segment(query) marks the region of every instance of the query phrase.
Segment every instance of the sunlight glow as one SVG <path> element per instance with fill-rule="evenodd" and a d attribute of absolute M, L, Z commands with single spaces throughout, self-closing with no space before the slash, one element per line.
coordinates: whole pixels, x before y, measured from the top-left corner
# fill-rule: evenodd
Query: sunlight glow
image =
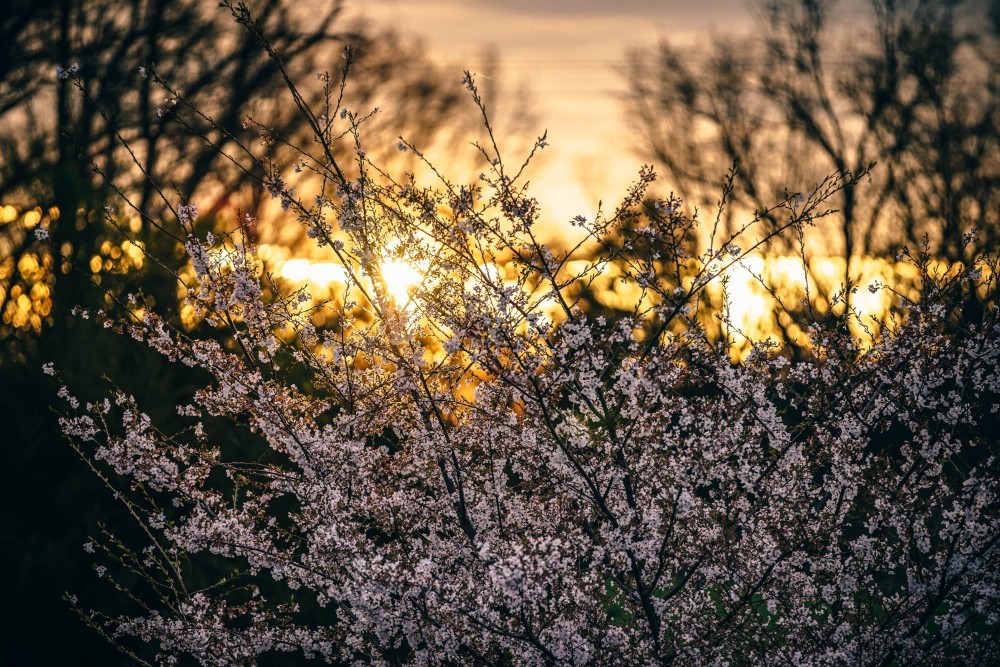
<path fill-rule="evenodd" d="M 763 274 L 765 267 L 764 258 L 753 256 L 743 259 L 728 270 L 729 280 L 727 287 L 730 312 L 733 322 L 739 328 L 743 335 L 758 339 L 766 338 L 770 328 L 768 320 L 774 308 L 773 300 L 753 276 Z M 791 283 L 794 278 L 785 275 Z"/>
<path fill-rule="evenodd" d="M 409 290 L 421 282 L 422 276 L 418 270 L 406 262 L 399 260 L 393 260 L 382 264 L 381 271 L 387 289 L 398 304 L 404 304 L 409 300 Z"/>
<path fill-rule="evenodd" d="M 329 285 L 333 283 L 345 283 L 347 279 L 347 273 L 343 266 L 334 262 L 316 262 L 305 259 L 291 259 L 281 264 L 280 274 L 283 278 L 300 283 L 307 283 L 317 285 Z"/>
<path fill-rule="evenodd" d="M 785 314 L 757 278 L 762 278 L 784 303 L 793 309 L 800 307 L 806 295 L 805 278 L 800 258 L 793 256 L 743 257 L 727 271 L 729 280 L 727 288 L 732 324 L 740 330 L 729 332 L 738 343 L 745 343 L 747 339 L 760 341 L 779 334 L 779 324 L 793 340 L 805 334 L 789 314 Z M 853 281 L 857 288 L 849 297 L 854 314 L 847 322 L 852 334 L 867 341 L 869 331 L 876 333 L 880 330 L 879 320 L 887 315 L 894 299 L 893 292 L 882 289 L 880 285 L 893 285 L 910 298 L 916 298 L 919 277 L 914 267 L 906 262 L 892 262 L 882 258 L 861 256 L 852 260 Z M 843 300 L 833 306 L 834 296 L 843 290 L 845 263 L 843 257 L 812 257 L 809 262 L 809 298 L 819 314 L 830 310 L 839 315 L 844 309 Z M 717 281 L 709 285 L 708 292 L 717 299 L 721 297 L 722 283 Z"/>

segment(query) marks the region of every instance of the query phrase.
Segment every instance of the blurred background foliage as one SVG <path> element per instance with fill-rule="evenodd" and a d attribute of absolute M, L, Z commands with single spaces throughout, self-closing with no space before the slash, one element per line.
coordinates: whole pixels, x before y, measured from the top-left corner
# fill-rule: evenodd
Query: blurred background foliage
<path fill-rule="evenodd" d="M 731 213 L 764 209 L 797 184 L 818 182 L 827 175 L 846 170 L 859 174 L 871 162 L 878 163 L 868 180 L 840 192 L 835 223 L 823 231 L 831 253 L 849 258 L 893 255 L 900 244 L 918 245 L 926 237 L 944 260 L 967 261 L 977 251 L 996 248 L 1000 237 L 1000 28 L 1000 3 L 996 0 L 874 0 L 848 3 L 819 0 L 764 0 L 755 4 L 759 20 L 745 36 L 721 34 L 693 48 L 664 39 L 656 47 L 633 50 L 623 75 L 627 78 L 626 116 L 632 124 L 636 152 L 660 167 L 671 185 L 705 210 L 715 210 L 721 174 L 738 163 Z M 972 227 L 980 231 L 978 242 L 966 248 L 962 235 Z"/>
<path fill-rule="evenodd" d="M 984 251 L 996 252 L 1000 237 L 1000 0 L 872 0 L 832 2 L 825 0 L 761 0 L 753 4 L 758 20 L 745 34 L 719 33 L 693 45 L 664 38 L 655 47 L 632 50 L 622 73 L 626 79 L 625 116 L 632 128 L 635 152 L 659 168 L 666 182 L 709 217 L 718 209 L 721 174 L 734 164 L 738 166 L 721 226 L 734 230 L 750 211 L 763 211 L 791 191 L 805 188 L 833 173 L 860 173 L 874 164 L 867 178 L 840 191 L 831 203 L 838 211 L 806 234 L 808 252 L 798 259 L 800 238 L 787 234 L 754 266 L 749 290 L 734 281 L 733 303 L 761 314 L 771 310 L 764 281 L 793 312 L 766 319 L 779 338 L 795 340 L 798 328 L 789 316 L 800 310 L 804 291 L 803 260 L 820 300 L 818 310 L 836 318 L 856 304 L 864 316 L 885 313 L 887 298 L 862 289 L 874 281 L 916 289 L 907 265 L 899 262 L 901 248 L 932 254 L 944 272 L 955 263 L 966 265 Z M 975 322 L 981 315 L 980 295 L 974 289 L 965 294 L 965 318 Z M 829 296 L 846 285 L 862 288 L 859 294 L 848 288 L 838 309 Z M 782 223 L 781 210 L 763 216 L 773 229 Z M 745 317 L 744 326 L 760 329 Z"/>

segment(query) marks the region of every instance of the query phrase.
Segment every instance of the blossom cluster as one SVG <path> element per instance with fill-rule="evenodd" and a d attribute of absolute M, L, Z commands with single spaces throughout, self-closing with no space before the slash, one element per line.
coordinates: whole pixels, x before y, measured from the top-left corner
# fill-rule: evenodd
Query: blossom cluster
<path fill-rule="evenodd" d="M 280 648 L 346 661 L 377 661 L 401 654 L 416 662 L 566 663 L 731 662 L 778 659 L 796 664 L 913 663 L 957 654 L 990 656 L 978 633 L 1000 623 L 1000 566 L 996 439 L 1000 385 L 1000 325 L 994 311 L 981 323 L 956 332 L 942 303 L 912 305 L 905 320 L 864 354 L 843 330 L 814 325 L 811 353 L 795 363 L 764 345 L 738 365 L 690 319 L 680 336 L 655 335 L 679 302 L 662 300 L 647 317 L 608 322 L 570 306 L 558 324 L 531 315 L 558 296 L 484 277 L 473 286 L 445 275 L 407 314 L 378 289 L 372 296 L 375 326 L 336 331 L 313 329 L 290 316 L 288 302 L 263 303 L 252 267 L 191 241 L 205 308 L 238 322 L 239 353 L 211 341 L 188 340 L 151 313 L 127 328 L 170 359 L 208 371 L 212 379 L 179 413 L 196 424 L 168 437 L 124 394 L 63 421 L 66 430 L 92 457 L 171 501 L 156 526 L 167 551 L 223 556 L 255 578 L 265 574 L 336 612 L 333 623 L 310 624 L 307 615 L 269 608 L 262 592 L 236 605 L 225 593 L 179 595 L 171 611 L 111 620 L 115 633 L 159 642 L 160 650 L 220 664 Z M 277 458 L 265 465 L 237 461 L 242 452 L 213 442 L 200 423 L 223 419 L 265 442 Z M 270 370 L 280 349 L 312 383 L 307 393 Z M 300 332 L 292 344 L 274 332 L 289 323 Z M 448 254 L 450 271 L 462 276 L 459 256 Z M 536 264 L 537 279 L 545 281 L 546 264 Z M 241 489 L 234 495 L 219 474 Z"/>

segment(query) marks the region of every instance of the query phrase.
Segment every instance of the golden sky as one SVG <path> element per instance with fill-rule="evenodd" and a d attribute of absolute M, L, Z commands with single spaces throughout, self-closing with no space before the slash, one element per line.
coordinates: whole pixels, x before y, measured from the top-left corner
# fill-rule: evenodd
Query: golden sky
<path fill-rule="evenodd" d="M 457 86 L 465 67 L 484 78 L 492 75 L 484 67 L 484 54 L 491 51 L 500 56 L 500 80 L 509 87 L 525 86 L 530 92 L 538 124 L 536 135 L 549 130 L 549 145 L 531 175 L 533 190 L 543 207 L 543 221 L 559 223 L 580 214 L 592 219 L 599 198 L 606 202 L 605 208 L 613 207 L 642 164 L 631 153 L 618 97 L 624 86 L 619 73 L 628 49 L 653 46 L 662 36 L 695 47 L 715 33 L 747 29 L 753 15 L 746 0 L 704 0 L 695 3 L 682 0 L 370 0 L 352 5 L 350 10 L 381 25 L 422 38 L 433 61 L 455 69 Z"/>

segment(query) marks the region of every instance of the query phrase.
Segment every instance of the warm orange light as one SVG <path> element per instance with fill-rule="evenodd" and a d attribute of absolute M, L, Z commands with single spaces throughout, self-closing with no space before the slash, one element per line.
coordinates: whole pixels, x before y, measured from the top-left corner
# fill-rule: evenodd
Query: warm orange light
<path fill-rule="evenodd" d="M 392 260 L 382 264 L 381 273 L 387 289 L 398 304 L 405 304 L 409 299 L 410 289 L 419 284 L 422 279 L 421 273 L 414 267 L 401 260 Z"/>
<path fill-rule="evenodd" d="M 334 283 L 346 283 L 348 275 L 343 266 L 334 262 L 316 262 L 305 259 L 291 259 L 281 264 L 280 271 L 281 276 L 296 283 L 327 286 Z"/>
<path fill-rule="evenodd" d="M 23 217 L 23 221 L 26 228 L 32 228 L 38 225 L 42 218 L 42 213 L 40 209 L 34 209 L 25 213 Z"/>

